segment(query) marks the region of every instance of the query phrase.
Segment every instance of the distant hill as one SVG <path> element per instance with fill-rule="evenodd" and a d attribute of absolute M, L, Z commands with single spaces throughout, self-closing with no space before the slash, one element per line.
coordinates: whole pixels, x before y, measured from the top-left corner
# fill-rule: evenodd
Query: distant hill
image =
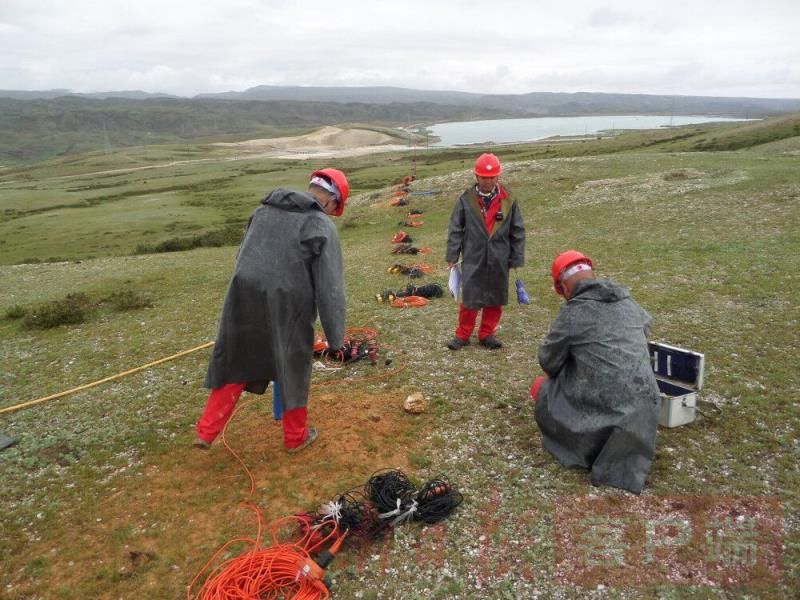
<path fill-rule="evenodd" d="M 249 137 L 271 137 L 301 132 L 326 125 L 349 123 L 369 123 L 386 126 L 404 126 L 417 123 L 541 116 L 565 116 L 603 114 L 654 114 L 715 115 L 741 117 L 766 117 L 800 111 L 800 100 L 590 93 L 535 93 L 516 95 L 499 95 L 444 91 L 428 91 L 389 87 L 297 87 L 260 86 L 241 92 L 200 95 L 194 98 L 182 98 L 137 91 L 100 92 L 91 94 L 76 94 L 63 89 L 43 92 L 0 90 L 0 162 L 36 160 L 62 155 L 148 144 L 182 143 L 186 141 L 239 140 Z"/>
<path fill-rule="evenodd" d="M 230 92 L 215 94 L 200 94 L 195 98 L 215 98 L 237 100 L 337 102 L 341 103 L 358 102 L 372 104 L 426 102 L 456 106 L 477 107 L 524 113 L 528 116 L 567 116 L 597 114 L 708 114 L 738 117 L 761 117 L 800 111 L 800 99 L 770 99 L 750 98 L 597 93 L 588 92 L 566 93 L 535 92 L 524 94 L 490 94 L 444 91 L 429 91 L 392 87 L 313 87 L 291 86 L 257 86 L 241 92 Z"/>
<path fill-rule="evenodd" d="M 76 93 L 66 89 L 51 89 L 53 90 L 35 91 L 13 90 L 0 90 L 0 98 L 27 99 L 52 99 L 62 97 L 76 97 L 97 98 L 101 99 L 108 98 L 141 99 L 150 98 L 179 98 L 179 96 L 163 93 L 151 93 L 138 90 L 118 91 L 83 93 Z"/>
<path fill-rule="evenodd" d="M 50 90 L 38 91 L 14 90 L 0 90 L 0 98 L 25 99 L 50 99 L 70 95 L 70 91 L 66 89 L 54 89 Z"/>
<path fill-rule="evenodd" d="M 133 99 L 164 98 L 181 98 L 179 96 L 163 93 L 153 93 L 136 90 L 130 90 L 128 91 L 96 92 L 90 93 L 77 93 L 72 95 L 83 97 L 103 99 L 110 98 Z"/>
<path fill-rule="evenodd" d="M 692 114 L 755 118 L 800 111 L 800 99 L 774 99 L 758 98 L 603 93 L 587 92 L 566 93 L 552 92 L 534 92 L 523 94 L 487 94 L 452 91 L 426 90 L 384 86 L 346 87 L 300 86 L 274 86 L 262 85 L 242 91 L 197 94 L 193 99 L 213 100 L 340 103 L 376 104 L 381 105 L 398 103 L 409 104 L 428 103 L 453 107 L 466 107 L 473 109 L 502 111 L 527 116 L 567 116 L 601 114 Z M 181 98 L 173 95 L 138 91 L 116 91 L 79 94 L 67 90 L 60 89 L 43 91 L 0 90 L 0 98 L 29 99 L 52 99 L 62 97 L 111 98 L 132 99 Z"/>
<path fill-rule="evenodd" d="M 70 95 L 47 99 L 0 98 L 0 162 L 34 160 L 89 151 L 101 151 L 128 146 L 151 144 L 182 143 L 188 140 L 200 141 L 284 135 L 290 130 L 297 132 L 327 125 L 353 122 L 400 126 L 412 123 L 521 116 L 521 113 L 493 108 L 457 106 L 421 102 L 381 104 L 287 101 L 255 101 L 245 100 L 153 98 L 144 99 L 96 98 Z"/>

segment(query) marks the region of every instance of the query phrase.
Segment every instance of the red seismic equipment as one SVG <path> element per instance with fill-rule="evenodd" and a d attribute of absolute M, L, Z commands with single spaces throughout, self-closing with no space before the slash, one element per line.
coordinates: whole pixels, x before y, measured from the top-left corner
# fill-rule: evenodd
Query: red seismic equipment
<path fill-rule="evenodd" d="M 475 164 L 474 173 L 480 177 L 495 177 L 501 175 L 502 169 L 499 159 L 493 153 L 484 153 L 478 157 Z"/>
<path fill-rule="evenodd" d="M 338 169 L 330 168 L 325 168 L 312 173 L 311 177 L 322 177 L 334 183 L 340 192 L 341 197 L 340 197 L 336 211 L 334 212 L 334 216 L 341 216 L 344 211 L 346 201 L 349 195 L 349 183 L 344 173 Z"/>
<path fill-rule="evenodd" d="M 591 259 L 580 252 L 575 250 L 568 250 L 558 255 L 554 260 L 551 267 L 551 272 L 553 280 L 555 292 L 563 297 L 564 291 L 561 282 L 561 277 L 565 270 L 578 263 L 584 263 L 589 265 L 593 269 L 593 264 Z"/>

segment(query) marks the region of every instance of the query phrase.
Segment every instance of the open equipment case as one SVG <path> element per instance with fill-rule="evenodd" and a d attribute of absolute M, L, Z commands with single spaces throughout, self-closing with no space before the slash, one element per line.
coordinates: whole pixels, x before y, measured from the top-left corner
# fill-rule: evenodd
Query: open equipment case
<path fill-rule="evenodd" d="M 655 373 L 661 396 L 661 403 L 658 424 L 664 427 L 676 427 L 694 421 L 696 415 L 697 395 L 703 384 L 704 368 L 704 354 L 658 342 L 649 342 L 648 345 L 652 366 Z"/>

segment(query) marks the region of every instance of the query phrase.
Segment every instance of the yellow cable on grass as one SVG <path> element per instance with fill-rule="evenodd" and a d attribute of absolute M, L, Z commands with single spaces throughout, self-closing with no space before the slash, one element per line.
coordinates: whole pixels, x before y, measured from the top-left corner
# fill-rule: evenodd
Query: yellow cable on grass
<path fill-rule="evenodd" d="M 50 400 L 58 398 L 80 391 L 111 381 L 177 358 L 208 347 L 212 346 L 215 342 L 207 342 L 207 343 L 149 363 L 121 373 L 107 377 L 97 381 L 79 386 L 71 389 L 17 405 L 0 409 L 0 414 L 14 411 L 25 408 Z"/>

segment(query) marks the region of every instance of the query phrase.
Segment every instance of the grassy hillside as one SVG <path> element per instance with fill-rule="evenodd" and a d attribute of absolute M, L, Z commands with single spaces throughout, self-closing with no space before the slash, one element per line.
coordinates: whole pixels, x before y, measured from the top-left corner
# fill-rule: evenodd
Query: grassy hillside
<path fill-rule="evenodd" d="M 342 103 L 301 101 L 233 101 L 206 99 L 153 98 L 139 100 L 118 98 L 99 99 L 69 96 L 60 98 L 28 100 L 0 98 L 0 163 L 38 160 L 93 151 L 108 153 L 135 146 L 196 143 L 209 138 L 243 139 L 249 137 L 272 137 L 291 134 L 333 123 L 352 122 L 368 122 L 387 125 L 406 125 L 410 123 L 481 118 L 499 118 L 517 113 L 488 107 L 465 107 L 436 104 L 429 102 L 374 104 L 359 102 Z"/>
<path fill-rule="evenodd" d="M 256 519 L 240 502 L 254 502 L 268 520 L 316 506 L 366 479 L 379 468 L 398 466 L 419 482 L 443 473 L 466 497 L 458 512 L 440 526 L 400 526 L 392 539 L 360 548 L 347 545 L 331 566 L 335 598 L 441 598 L 619 597 L 670 598 L 790 597 L 800 585 L 800 480 L 797 358 L 800 280 L 800 137 L 790 137 L 797 120 L 628 134 L 609 139 L 425 152 L 417 156 L 385 154 L 331 161 L 349 173 L 355 194 L 339 225 L 345 255 L 349 327 L 375 327 L 387 365 L 358 364 L 346 373 L 315 373 L 309 417 L 322 431 L 318 443 L 297 457 L 281 453 L 278 429 L 270 421 L 270 397 L 245 396 L 226 438 L 253 474 L 256 491 L 248 493 L 248 475 L 220 443 L 205 454 L 189 447 L 206 394 L 202 387 L 208 348 L 68 396 L 0 415 L 0 432 L 19 440 L 0 454 L 2 598 L 180 598 L 217 548 L 231 539 L 256 536 Z M 196 161 L 135 171 L 131 165 L 167 165 L 179 150 L 175 145 L 124 156 L 117 165 L 105 154 L 48 162 L 0 172 L 2 194 L 0 319 L 0 410 L 131 369 L 212 341 L 236 246 L 135 256 L 136 246 L 241 225 L 264 192 L 278 185 L 301 187 L 316 161 L 229 160 L 192 146 Z M 777 574 L 762 570 L 755 582 L 711 584 L 667 578 L 648 583 L 597 580 L 582 589 L 560 575 L 555 520 L 559 506 L 593 495 L 623 505 L 631 496 L 604 488 L 592 488 L 585 473 L 561 468 L 543 449 L 526 391 L 537 372 L 536 349 L 560 306 L 547 277 L 552 256 L 571 246 L 592 255 L 601 274 L 625 284 L 655 318 L 654 338 L 701 352 L 706 356 L 703 414 L 691 425 L 659 431 L 656 461 L 643 497 L 719 498 L 728 497 L 776 498 L 782 510 L 783 558 Z M 499 334 L 506 347 L 495 353 L 473 345 L 455 354 L 444 347 L 456 322 L 456 304 L 444 298 L 421 309 L 397 309 L 375 302 L 375 292 L 409 283 L 386 267 L 425 260 L 435 271 L 422 281 L 446 283 L 443 256 L 447 221 L 455 196 L 469 184 L 472 161 L 483 150 L 497 151 L 506 166 L 503 179 L 521 203 L 528 231 L 527 264 L 519 272 L 534 302 L 530 306 L 508 305 Z M 430 255 L 397 258 L 389 241 L 408 209 L 389 207 L 392 185 L 416 166 L 413 207 L 423 210 L 425 225 L 409 232 Z M 26 315 L 65 304 L 69 294 L 81 310 L 84 322 L 47 329 L 26 326 Z M 416 418 L 402 412 L 402 400 L 416 390 L 426 395 L 430 409 Z M 714 138 L 738 150 L 700 150 Z M 229 548 L 229 558 L 246 550 L 240 543 Z"/>
<path fill-rule="evenodd" d="M 287 135 L 333 123 L 356 122 L 395 126 L 416 123 L 536 116 L 604 114 L 708 114 L 758 118 L 800 110 L 800 100 L 686 97 L 613 94 L 556 94 L 494 95 L 408 90 L 397 88 L 267 88 L 230 95 L 223 94 L 191 99 L 170 97 L 89 97 L 77 95 L 35 98 L 7 97 L 0 90 L 0 164 L 34 161 L 89 152 L 111 153 L 137 146 L 172 144 L 186 145 L 221 138 L 230 140 Z"/>
<path fill-rule="evenodd" d="M 300 186 L 314 161 L 265 160 L 249 158 L 212 145 L 139 146 L 110 155 L 96 153 L 0 170 L 0 246 L 3 250 L 0 264 L 10 264 L 127 255 L 161 244 L 184 245 L 204 236 L 223 235 L 230 245 L 239 240 L 230 230 L 244 223 L 258 197 L 265 192 L 265 180 L 283 186 Z M 632 151 L 657 153 L 768 147 L 782 141 L 787 153 L 800 135 L 800 115 L 788 115 L 748 124 L 708 124 L 653 131 L 636 131 L 598 140 L 556 141 L 503 147 L 504 158 L 517 161 L 588 156 Z M 409 167 L 409 158 L 374 157 L 353 162 L 351 177 L 355 194 L 366 193 L 383 187 Z M 477 151 L 472 149 L 421 150 L 416 166 L 420 175 L 436 174 L 447 168 L 464 168 Z"/>

